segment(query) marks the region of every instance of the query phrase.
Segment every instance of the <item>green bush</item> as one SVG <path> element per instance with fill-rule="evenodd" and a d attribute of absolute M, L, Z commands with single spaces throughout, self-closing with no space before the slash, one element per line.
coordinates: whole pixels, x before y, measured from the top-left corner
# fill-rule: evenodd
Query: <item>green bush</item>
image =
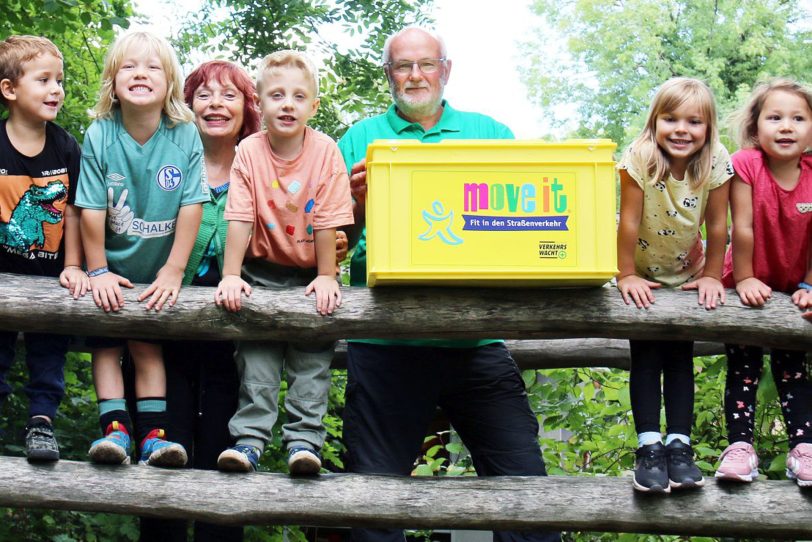
<path fill-rule="evenodd" d="M 552 475 L 586 475 L 631 476 L 637 439 L 631 415 L 627 370 L 602 368 L 525 371 L 523 376 L 533 410 L 536 414 L 543 432 L 570 435 L 566 440 L 540 438 L 548 473 Z M 698 465 L 706 475 L 712 475 L 720 454 L 728 444 L 724 424 L 723 396 L 726 371 L 726 358 L 722 356 L 695 358 L 696 375 L 695 418 L 692 441 Z M 758 393 L 756 444 L 761 462 L 761 470 L 768 478 L 777 479 L 783 477 L 788 441 L 769 366 L 766 362 Z M 417 475 L 473 475 L 470 458 L 452 436 L 439 434 L 427 439 L 434 439 L 415 470 Z M 697 542 L 717 540 L 712 538 L 620 533 L 574 532 L 563 535 L 566 542 L 610 541 L 625 542 L 641 542 L 691 540 Z M 629 492 L 633 490 L 629 479 Z"/>
<path fill-rule="evenodd" d="M 0 509 L 0 540 L 12 540 L 20 542 L 50 540 L 54 542 L 91 542 L 111 540 L 124 541 L 138 539 L 137 518 L 127 516 L 43 510 Z M 66 394 L 54 424 L 62 458 L 85 461 L 91 440 L 98 437 L 98 414 L 90 367 L 90 357 L 86 354 L 68 353 L 65 369 Z M 9 381 L 14 391 L 7 402 L 0 428 L 5 433 L 0 442 L 1 455 L 22 456 L 23 429 L 27 421 L 28 402 L 22 390 L 27 380 L 27 370 L 24 362 L 22 349 L 19 349 L 16 362 L 9 373 Z"/>

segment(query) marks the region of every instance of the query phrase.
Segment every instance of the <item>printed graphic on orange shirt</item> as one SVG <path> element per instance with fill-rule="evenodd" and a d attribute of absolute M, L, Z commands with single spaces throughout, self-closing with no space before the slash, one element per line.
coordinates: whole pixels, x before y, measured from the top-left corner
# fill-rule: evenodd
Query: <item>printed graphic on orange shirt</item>
<path fill-rule="evenodd" d="M 5 246 L 13 252 L 22 254 L 37 250 L 50 253 L 58 252 L 62 236 L 63 218 L 68 195 L 66 174 L 36 179 L 25 176 L 7 176 L 0 178 L 5 187 L 0 197 L 0 244 Z"/>

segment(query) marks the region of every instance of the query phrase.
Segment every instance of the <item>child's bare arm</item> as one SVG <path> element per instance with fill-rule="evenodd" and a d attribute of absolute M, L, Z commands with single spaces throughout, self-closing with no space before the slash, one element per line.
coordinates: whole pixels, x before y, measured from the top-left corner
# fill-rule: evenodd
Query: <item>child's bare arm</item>
<path fill-rule="evenodd" d="M 103 308 L 105 312 L 118 311 L 124 303 L 123 295 L 119 286 L 133 288 L 132 283 L 127 279 L 107 270 L 107 261 L 104 246 L 104 242 L 106 215 L 106 209 L 84 209 L 80 216 L 81 237 L 85 255 L 93 298 L 97 306 Z"/>
<path fill-rule="evenodd" d="M 730 181 L 710 191 L 705 213 L 707 243 L 706 260 L 702 276 L 698 279 L 682 285 L 684 290 L 696 289 L 698 293 L 698 302 L 709 310 L 717 308 L 717 301 L 723 305 L 726 300 L 726 293 L 721 281 L 727 235 L 727 215 Z"/>
<path fill-rule="evenodd" d="M 224 305 L 227 310 L 233 312 L 239 311 L 241 307 L 241 296 L 243 292 L 250 297 L 252 289 L 250 285 L 241 278 L 241 269 L 253 226 L 251 222 L 232 221 L 228 222 L 226 245 L 224 254 L 223 275 L 215 294 L 215 304 Z"/>
<path fill-rule="evenodd" d="M 755 277 L 752 263 L 754 242 L 752 206 L 752 187 L 735 176 L 732 182 L 730 199 L 733 222 L 733 273 L 737 292 L 742 302 L 746 305 L 762 306 L 771 296 L 771 288 Z"/>
<path fill-rule="evenodd" d="M 305 296 L 315 291 L 316 297 L 316 308 L 318 313 L 322 315 L 328 315 L 341 305 L 342 298 L 338 282 L 336 278 L 336 229 L 330 229 L 318 230 L 314 232 L 316 257 L 318 272 L 318 276 L 306 287 Z"/>
<path fill-rule="evenodd" d="M 625 170 L 620 170 L 621 184 L 621 206 L 618 230 L 617 250 L 619 272 L 617 276 L 617 286 L 626 305 L 633 301 L 638 308 L 648 308 L 655 299 L 650 289 L 659 287 L 658 283 L 646 280 L 636 274 L 634 257 L 643 209 L 643 191 L 635 182 Z"/>
<path fill-rule="evenodd" d="M 185 269 L 200 226 L 202 215 L 202 204 L 183 205 L 179 210 L 176 225 L 174 241 L 169 255 L 166 262 L 158 272 L 154 281 L 138 298 L 139 302 L 150 297 L 145 307 L 148 311 L 154 307 L 156 311 L 160 311 L 166 301 L 171 307 L 176 303 L 180 290 Z"/>
<path fill-rule="evenodd" d="M 90 288 L 90 279 L 82 269 L 83 255 L 80 233 L 80 212 L 73 204 L 67 204 L 65 211 L 64 225 L 63 229 L 65 262 L 63 270 L 60 274 L 59 279 L 61 286 L 66 287 L 75 300 L 84 295 Z"/>

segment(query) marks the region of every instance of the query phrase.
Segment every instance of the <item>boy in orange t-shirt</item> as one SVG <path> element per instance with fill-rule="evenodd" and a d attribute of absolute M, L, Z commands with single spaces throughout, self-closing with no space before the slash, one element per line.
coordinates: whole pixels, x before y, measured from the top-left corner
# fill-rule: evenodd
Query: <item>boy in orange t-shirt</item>
<path fill-rule="evenodd" d="M 305 294 L 315 293 L 317 313 L 328 316 L 341 304 L 341 294 L 336 276 L 336 228 L 354 222 L 347 170 L 336 143 L 327 136 L 305 125 L 318 109 L 318 75 L 311 61 L 299 51 L 280 51 L 263 58 L 258 72 L 256 101 L 261 110 L 266 129 L 241 141 L 233 164 L 225 218 L 229 221 L 222 278 L 215 295 L 215 302 L 230 311 L 240 311 L 242 294 L 251 295 L 251 285 L 272 286 L 306 286 Z M 281 432 L 287 449 L 290 474 L 317 474 L 321 467 L 320 450 L 326 434 L 322 421 L 327 405 L 334 344 L 272 342 L 239 342 L 235 356 L 241 380 L 239 406 L 228 427 L 237 444 L 219 455 L 219 470 L 246 472 L 255 470 L 278 416 L 278 396 L 283 365 L 287 373 L 288 389 L 285 404 L 289 418 Z"/>

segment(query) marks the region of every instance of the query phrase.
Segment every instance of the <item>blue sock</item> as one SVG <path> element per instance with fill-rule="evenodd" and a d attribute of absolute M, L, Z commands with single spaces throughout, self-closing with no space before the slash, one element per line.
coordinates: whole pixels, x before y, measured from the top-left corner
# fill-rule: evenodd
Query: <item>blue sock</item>
<path fill-rule="evenodd" d="M 149 399 L 142 399 L 138 400 L 136 406 L 137 412 L 162 412 L 166 411 L 166 400 L 157 398 L 151 398 Z"/>
<path fill-rule="evenodd" d="M 662 438 L 660 433 L 651 431 L 652 432 L 644 432 L 638 434 L 638 447 L 662 442 Z"/>
<path fill-rule="evenodd" d="M 126 411 L 126 403 L 125 399 L 121 398 L 113 399 L 102 400 L 98 402 L 99 412 L 100 416 L 108 413 L 114 411 Z"/>
<path fill-rule="evenodd" d="M 137 442 L 142 443 L 149 433 L 156 429 L 163 429 L 165 432 L 167 428 L 168 417 L 166 411 L 166 401 L 164 397 L 151 397 L 147 398 L 137 399 L 135 421 Z"/>
<path fill-rule="evenodd" d="M 668 434 L 665 442 L 666 446 L 675 440 L 678 440 L 687 445 L 690 445 L 690 437 L 686 435 L 682 434 L 675 433 L 673 434 Z"/>

